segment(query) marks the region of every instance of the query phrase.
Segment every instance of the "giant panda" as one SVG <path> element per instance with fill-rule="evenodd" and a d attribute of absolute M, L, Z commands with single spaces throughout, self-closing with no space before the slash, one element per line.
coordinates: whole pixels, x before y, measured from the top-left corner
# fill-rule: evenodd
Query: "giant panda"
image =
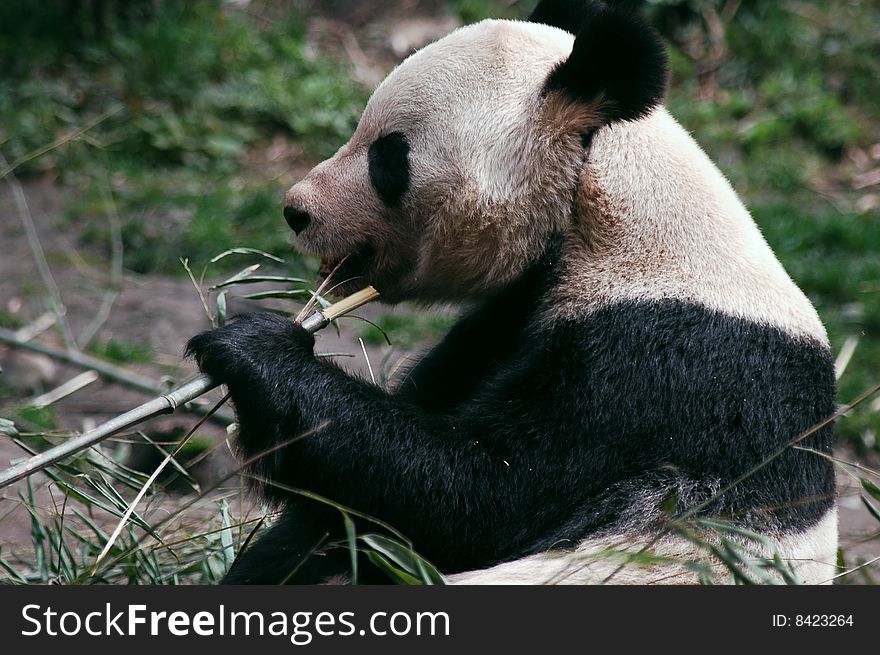
<path fill-rule="evenodd" d="M 831 427 L 810 429 L 835 411 L 835 382 L 827 335 L 812 305 L 785 272 L 726 179 L 662 105 L 667 75 L 663 42 L 640 18 L 602 3 L 542 1 L 528 22 L 488 20 L 459 29 L 406 58 L 375 90 L 350 141 L 286 192 L 284 213 L 300 250 L 321 257 L 327 270 L 340 263 L 341 294 L 372 283 L 386 302 L 457 302 L 467 307 L 457 324 L 389 392 L 313 355 L 314 338 L 290 321 L 265 312 L 248 315 L 191 339 L 187 350 L 207 376 L 228 386 L 238 417 L 240 448 L 249 465 L 267 500 L 281 508 L 280 519 L 234 562 L 226 583 L 322 582 L 344 579 L 350 567 L 348 551 L 321 546 L 345 539 L 339 512 L 284 489 L 305 489 L 382 520 L 411 539 L 414 548 L 455 583 L 695 583 L 695 539 L 669 528 L 670 517 L 703 518 L 732 526 L 749 556 L 787 562 L 796 580 L 819 583 L 833 576 L 837 538 Z M 381 573 L 364 562 L 360 581 L 381 581 Z M 653 555 L 635 566 L 620 560 L 647 552 Z"/>

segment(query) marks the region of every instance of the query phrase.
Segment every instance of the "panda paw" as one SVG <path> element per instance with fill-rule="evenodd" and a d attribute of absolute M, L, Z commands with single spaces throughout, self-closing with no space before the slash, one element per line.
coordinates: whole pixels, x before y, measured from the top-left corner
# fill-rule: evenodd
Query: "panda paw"
<path fill-rule="evenodd" d="M 301 364 L 305 358 L 313 358 L 314 337 L 289 319 L 267 312 L 242 315 L 223 326 L 195 336 L 187 343 L 186 356 L 194 359 L 202 372 L 216 383 L 228 385 L 234 396 L 236 388 L 255 390 L 267 386 L 271 388 L 286 377 L 290 367 L 295 367 Z"/>

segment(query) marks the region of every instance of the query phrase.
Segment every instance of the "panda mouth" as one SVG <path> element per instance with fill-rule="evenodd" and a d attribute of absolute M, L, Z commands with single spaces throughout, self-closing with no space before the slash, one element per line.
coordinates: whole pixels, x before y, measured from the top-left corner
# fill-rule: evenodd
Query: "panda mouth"
<path fill-rule="evenodd" d="M 324 282 L 332 275 L 331 283 L 338 292 L 345 293 L 350 289 L 356 290 L 370 283 L 367 274 L 375 254 L 371 246 L 365 245 L 347 256 L 340 258 L 322 257 L 317 275 L 318 282 Z"/>

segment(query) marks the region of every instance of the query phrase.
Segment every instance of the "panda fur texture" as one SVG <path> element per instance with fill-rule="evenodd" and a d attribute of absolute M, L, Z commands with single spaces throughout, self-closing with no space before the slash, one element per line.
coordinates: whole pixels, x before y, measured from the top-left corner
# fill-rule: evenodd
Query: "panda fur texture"
<path fill-rule="evenodd" d="M 314 338 L 289 321 L 270 314 L 252 314 L 193 338 L 187 349 L 205 373 L 228 387 L 239 421 L 239 446 L 245 459 L 269 451 L 248 467 L 266 498 L 282 508 L 281 519 L 234 562 L 227 583 L 324 582 L 349 573 L 349 552 L 324 546 L 345 537 L 339 512 L 282 488 L 306 489 L 385 521 L 410 538 L 415 548 L 457 583 L 687 583 L 697 578 L 682 562 L 703 556 L 690 541 L 662 529 L 670 510 L 721 519 L 766 537 L 746 544 L 755 557 L 781 556 L 805 582 L 818 583 L 833 576 L 837 541 L 834 472 L 829 459 L 833 429 L 820 429 L 790 449 L 783 446 L 835 411 L 835 380 L 827 335 L 813 307 L 781 267 L 725 177 L 661 105 L 667 79 L 664 48 L 658 36 L 637 17 L 596 2 L 541 2 L 529 22 L 490 20 L 467 26 L 411 55 L 376 89 L 351 140 L 286 193 L 285 214 L 299 248 L 341 266 L 342 294 L 373 283 L 387 303 L 461 301 L 471 307 L 438 346 L 422 358 L 390 393 L 313 355 Z M 644 547 L 661 556 L 647 566 L 624 566 L 607 551 L 640 552 Z M 364 560 L 360 581 L 380 581 L 382 576 Z M 741 480 L 737 480 L 779 450 L 779 456 Z"/>

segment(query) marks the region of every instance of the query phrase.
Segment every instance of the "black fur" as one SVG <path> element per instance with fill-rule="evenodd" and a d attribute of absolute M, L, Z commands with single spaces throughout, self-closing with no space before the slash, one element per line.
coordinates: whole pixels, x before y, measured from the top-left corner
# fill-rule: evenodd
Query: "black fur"
<path fill-rule="evenodd" d="M 289 227 L 297 234 L 303 231 L 311 223 L 311 217 L 308 212 L 289 206 L 285 206 L 283 209 L 283 215 Z"/>
<path fill-rule="evenodd" d="M 559 91 L 579 102 L 600 102 L 603 119 L 607 124 L 618 120 L 635 120 L 645 115 L 664 98 L 668 74 L 665 47 L 659 34 L 635 15 L 625 11 L 605 8 L 591 3 L 584 8 L 584 19 L 577 34 L 571 55 L 551 72 L 545 86 L 545 93 Z"/>
<path fill-rule="evenodd" d="M 395 396 L 413 402 L 426 411 L 433 413 L 449 413 L 475 394 L 478 385 L 500 367 L 505 366 L 523 345 L 523 333 L 532 317 L 536 305 L 549 289 L 561 245 L 561 238 L 552 237 L 545 256 L 519 279 L 475 308 L 453 327 L 442 342 L 421 358 L 417 367 L 411 370 L 398 386 Z"/>
<path fill-rule="evenodd" d="M 528 19 L 531 22 L 549 25 L 576 34 L 586 18 L 593 12 L 597 10 L 612 8 L 618 10 L 637 12 L 641 10 L 644 4 L 644 0 L 541 0 L 533 10 Z"/>
<path fill-rule="evenodd" d="M 440 346 L 412 371 L 397 393 L 388 393 L 312 355 L 313 338 L 286 320 L 270 314 L 254 314 L 192 339 L 187 349 L 207 375 L 228 385 L 239 416 L 241 446 L 247 456 L 327 422 L 325 428 L 286 447 L 254 467 L 256 473 L 287 485 L 309 489 L 390 523 L 412 539 L 416 549 L 448 573 L 495 564 L 636 521 L 645 524 L 657 518 L 663 498 L 676 495 L 680 510 L 692 506 L 763 460 L 802 431 L 834 412 L 834 375 L 829 351 L 819 344 L 680 301 L 615 304 L 587 316 L 546 325 L 534 319 L 548 285 L 556 279 L 552 254 L 509 289 L 467 315 Z M 703 514 L 720 515 L 752 528 L 799 530 L 814 524 L 833 502 L 834 478 L 831 464 L 819 455 L 792 449 L 709 505 Z M 341 522 L 335 514 L 303 512 L 301 501 L 269 486 L 268 497 L 287 504 L 289 515 L 234 566 L 228 581 L 279 582 L 324 533 L 341 539 Z M 337 553 L 315 561 L 294 580 L 308 582 L 348 570 L 348 560 Z M 829 453 L 831 430 L 826 427 L 803 444 Z M 646 506 L 646 497 L 655 505 L 634 518 L 632 507 Z"/>
<path fill-rule="evenodd" d="M 576 34 L 588 13 L 601 3 L 594 0 L 541 0 L 527 19 L 531 22 L 545 24 L 562 29 L 571 33 Z"/>
<path fill-rule="evenodd" d="M 386 206 L 393 208 L 399 207 L 403 197 L 410 185 L 410 168 L 408 158 L 410 147 L 405 135 L 399 132 L 392 132 L 377 139 L 370 145 L 368 153 L 369 171 L 370 180 L 380 198 Z"/>

